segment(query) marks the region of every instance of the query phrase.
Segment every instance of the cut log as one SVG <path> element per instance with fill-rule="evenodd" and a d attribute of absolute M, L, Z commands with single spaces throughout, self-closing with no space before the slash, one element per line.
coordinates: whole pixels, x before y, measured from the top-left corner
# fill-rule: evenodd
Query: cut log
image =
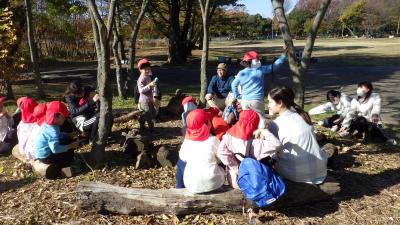
<path fill-rule="evenodd" d="M 78 204 L 82 209 L 94 212 L 108 212 L 133 215 L 150 214 L 169 214 L 182 215 L 202 213 L 214 213 L 241 212 L 243 208 L 256 208 L 255 204 L 247 200 L 245 200 L 240 190 L 235 190 L 227 186 L 222 187 L 220 190 L 203 194 L 194 194 L 189 192 L 185 189 L 164 189 L 158 190 L 120 187 L 98 182 L 81 182 L 77 188 L 77 196 Z M 263 209 L 270 209 L 285 208 L 318 201 L 325 200 L 340 191 L 339 183 L 330 177 L 323 185 L 313 185 L 302 183 L 297 183 L 286 181 L 286 192 L 278 201 Z"/>
<path fill-rule="evenodd" d="M 138 110 L 133 112 L 132 112 L 122 116 L 118 117 L 113 120 L 114 123 L 122 123 L 127 122 L 131 120 L 135 120 L 139 118 L 139 117 L 142 113 L 142 111 Z"/>
<path fill-rule="evenodd" d="M 54 165 L 50 164 L 46 164 L 41 162 L 37 160 L 28 160 L 24 155 L 20 154 L 19 148 L 17 144 L 13 149 L 12 151 L 12 155 L 16 158 L 24 163 L 28 164 L 32 166 L 34 172 L 38 175 L 49 179 L 53 179 L 57 177 L 60 173 L 60 168 Z"/>

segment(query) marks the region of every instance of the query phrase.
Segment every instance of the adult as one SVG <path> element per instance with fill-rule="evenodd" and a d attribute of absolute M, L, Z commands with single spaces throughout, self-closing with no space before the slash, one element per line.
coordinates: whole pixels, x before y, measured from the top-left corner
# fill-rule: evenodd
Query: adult
<path fill-rule="evenodd" d="M 368 82 L 360 82 L 356 92 L 358 96 L 351 101 L 351 107 L 349 112 L 343 122 L 343 126 L 340 131 L 340 136 L 345 136 L 357 133 L 361 134 L 365 134 L 368 139 L 373 141 L 382 142 L 386 142 L 395 146 L 398 143 L 393 139 L 387 137 L 381 129 L 382 123 L 380 115 L 381 111 L 381 99 L 379 94 L 373 91 L 373 87 L 372 83 Z"/>
<path fill-rule="evenodd" d="M 231 86 L 234 98 L 242 100 L 240 102 L 243 110 L 250 109 L 256 111 L 260 118 L 259 128 L 265 128 L 265 118 L 264 87 L 264 76 L 279 68 L 284 62 L 286 58 L 287 50 L 284 46 L 284 53 L 272 64 L 261 66 L 260 58 L 257 52 L 253 51 L 247 52 L 242 59 L 241 63 L 245 68 L 238 73 L 236 77 L 233 81 Z M 239 94 L 239 85 L 241 88 L 241 94 Z"/>
<path fill-rule="evenodd" d="M 328 101 L 327 103 L 320 105 L 309 110 L 309 115 L 315 115 L 333 111 L 334 115 L 333 115 L 323 120 L 318 122 L 319 125 L 329 128 L 334 132 L 338 131 L 341 127 L 343 121 L 346 117 L 350 109 L 351 102 L 351 98 L 345 94 L 335 90 L 328 90 L 326 97 Z"/>
<path fill-rule="evenodd" d="M 86 132 L 90 134 L 89 139 L 90 142 L 94 142 L 97 135 L 99 117 L 99 113 L 97 107 L 99 100 L 99 95 L 94 92 L 93 89 L 85 88 L 82 86 L 81 82 L 76 80 L 71 82 L 67 87 L 64 96 L 65 102 L 66 102 L 73 122 L 78 129 L 82 132 Z M 85 93 L 85 89 L 92 91 L 89 93 Z"/>
<path fill-rule="evenodd" d="M 221 111 L 224 111 L 225 107 L 229 105 L 232 100 L 233 96 L 231 92 L 231 84 L 234 79 L 234 76 L 230 76 L 227 71 L 227 63 L 219 63 L 217 67 L 217 74 L 212 77 L 208 87 L 207 93 L 205 97 L 209 106 L 217 108 Z"/>
<path fill-rule="evenodd" d="M 327 155 L 320 147 L 316 139 L 313 127 L 309 115 L 297 105 L 294 102 L 294 92 L 288 87 L 284 86 L 280 86 L 270 90 L 268 97 L 268 109 L 279 116 L 274 121 L 269 124 L 269 130 L 279 139 L 283 146 L 282 150 L 278 151 L 274 156 L 276 160 L 275 168 L 278 173 L 284 177 L 292 181 L 316 184 L 322 183 L 325 179 L 327 175 Z M 261 129 L 255 132 L 255 136 L 259 136 L 263 133 Z"/>

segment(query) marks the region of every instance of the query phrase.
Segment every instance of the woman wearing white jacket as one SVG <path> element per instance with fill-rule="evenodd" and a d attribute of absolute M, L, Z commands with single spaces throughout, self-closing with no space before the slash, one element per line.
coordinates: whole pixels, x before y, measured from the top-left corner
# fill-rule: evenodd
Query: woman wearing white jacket
<path fill-rule="evenodd" d="M 336 114 L 323 120 L 318 122 L 319 125 L 329 128 L 335 132 L 341 127 L 343 121 L 347 115 L 350 110 L 351 102 L 351 98 L 345 94 L 335 90 L 331 90 L 327 92 L 327 98 L 328 102 L 313 108 L 309 111 L 309 115 L 313 115 L 322 114 L 328 112 L 332 112 Z"/>
<path fill-rule="evenodd" d="M 352 100 L 350 110 L 343 122 L 342 127 L 340 132 L 342 136 L 346 136 L 350 134 L 359 133 L 365 133 L 365 135 L 368 139 L 380 142 L 387 142 L 395 146 L 398 143 L 393 139 L 389 138 L 385 135 L 381 129 L 382 122 L 380 118 L 381 108 L 381 99 L 378 93 L 373 92 L 373 88 L 372 83 L 368 82 L 362 82 L 358 84 L 357 93 L 357 97 Z"/>

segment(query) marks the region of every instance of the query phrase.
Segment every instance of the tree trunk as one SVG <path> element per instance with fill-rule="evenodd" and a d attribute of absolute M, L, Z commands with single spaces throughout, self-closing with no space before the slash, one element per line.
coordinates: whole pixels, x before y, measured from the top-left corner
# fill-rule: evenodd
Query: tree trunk
<path fill-rule="evenodd" d="M 109 8 L 107 26 L 106 26 L 97 9 L 97 6 L 94 0 L 88 0 L 89 12 L 91 17 L 98 59 L 98 73 L 97 80 L 100 99 L 100 115 L 98 129 L 98 136 L 96 140 L 93 144 L 90 161 L 96 166 L 99 167 L 103 165 L 106 140 L 111 130 L 113 116 L 112 115 L 112 93 L 110 84 L 110 44 L 109 44 L 115 12 L 116 0 L 111 0 Z"/>
<path fill-rule="evenodd" d="M 181 39 L 181 32 L 179 20 L 180 9 L 179 5 L 179 1 L 171 1 L 171 5 L 169 11 L 169 20 L 170 24 L 169 37 L 168 48 L 169 52 L 168 61 L 171 64 L 180 64 L 185 62 L 186 60 L 185 53 L 182 48 Z"/>
<path fill-rule="evenodd" d="M 34 74 L 36 86 L 38 97 L 42 99 L 45 98 L 45 94 L 43 88 L 41 76 L 39 67 L 38 62 L 39 59 L 37 49 L 36 43 L 34 39 L 33 30 L 32 5 L 31 0 L 25 0 L 26 14 L 27 26 L 27 30 L 28 42 L 30 50 L 31 60 L 34 72 Z"/>
<path fill-rule="evenodd" d="M 77 198 L 79 207 L 83 209 L 98 212 L 110 212 L 114 213 L 135 215 L 148 214 L 170 214 L 181 215 L 204 213 L 223 213 L 242 212 L 243 208 L 257 208 L 254 203 L 244 199 L 240 190 L 235 189 L 225 186 L 216 191 L 204 194 L 194 194 L 189 192 L 185 189 L 166 189 L 156 190 L 136 188 L 127 188 L 115 186 L 98 182 L 81 182 L 77 188 Z M 323 185 L 315 185 L 303 183 L 297 183 L 285 180 L 286 188 L 285 194 L 279 199 L 263 209 L 269 210 L 285 208 L 312 203 L 325 200 L 340 192 L 340 187 L 338 182 L 332 178 L 328 177 Z"/>
<path fill-rule="evenodd" d="M 295 103 L 304 108 L 305 94 L 305 89 L 304 78 L 309 67 L 312 52 L 317 34 L 320 25 L 328 7 L 331 1 L 332 0 L 322 0 L 319 8 L 315 17 L 306 42 L 302 56 L 301 64 L 299 65 L 295 57 L 295 49 L 293 43 L 292 37 L 290 31 L 283 7 L 284 0 L 271 0 L 274 10 L 276 16 L 279 22 L 279 24 L 285 44 L 288 48 L 288 54 L 289 66 L 292 73 L 293 89 L 295 93 Z"/>
<path fill-rule="evenodd" d="M 400 16 L 399 16 L 397 24 L 397 29 L 396 34 L 399 35 L 400 25 Z"/>
<path fill-rule="evenodd" d="M 125 88 L 125 82 L 122 65 L 121 62 L 124 58 L 123 40 L 122 35 L 120 29 L 121 23 L 120 25 L 119 10 L 118 4 L 117 6 L 113 32 L 114 37 L 113 44 L 113 50 L 114 58 L 116 69 L 116 77 L 118 94 L 121 99 L 126 99 Z"/>
<path fill-rule="evenodd" d="M 149 0 L 143 0 L 140 11 L 134 23 L 133 22 L 133 15 L 131 18 L 133 24 L 132 25 L 132 32 L 130 36 L 130 50 L 129 48 L 130 55 L 129 59 L 130 61 L 130 65 L 129 65 L 131 77 L 132 78 L 134 77 L 135 62 L 136 52 L 136 43 L 137 37 L 140 27 L 141 22 L 143 18 L 148 6 Z M 131 79 L 133 83 L 133 81 L 134 79 Z"/>
<path fill-rule="evenodd" d="M 6 99 L 14 99 L 14 95 L 13 93 L 11 80 L 7 77 L 5 77 L 4 80 L 4 86 Z"/>
<path fill-rule="evenodd" d="M 204 106 L 206 103 L 205 96 L 207 91 L 207 87 L 208 77 L 207 72 L 208 52 L 209 48 L 208 27 L 208 23 L 210 4 L 209 6 L 210 0 L 199 0 L 202 15 L 203 27 L 203 39 L 201 65 L 200 81 L 201 81 L 200 101 Z"/>

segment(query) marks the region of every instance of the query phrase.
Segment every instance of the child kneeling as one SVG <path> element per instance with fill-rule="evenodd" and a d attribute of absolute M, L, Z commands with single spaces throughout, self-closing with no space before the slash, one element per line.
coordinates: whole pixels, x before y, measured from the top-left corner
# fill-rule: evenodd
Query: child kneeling
<path fill-rule="evenodd" d="M 69 112 L 67 108 L 64 104 L 59 101 L 53 101 L 49 103 L 48 102 L 47 107 L 45 121 L 42 125 L 35 144 L 35 150 L 34 154 L 36 159 L 46 164 L 54 164 L 58 168 L 62 168 L 69 167 L 73 161 L 74 155 L 74 149 L 79 146 L 78 142 L 74 142 L 70 144 L 66 145 L 61 145 L 60 142 L 61 140 L 65 139 L 65 134 L 61 133 L 60 128 L 64 123 L 65 118 L 69 116 Z"/>

